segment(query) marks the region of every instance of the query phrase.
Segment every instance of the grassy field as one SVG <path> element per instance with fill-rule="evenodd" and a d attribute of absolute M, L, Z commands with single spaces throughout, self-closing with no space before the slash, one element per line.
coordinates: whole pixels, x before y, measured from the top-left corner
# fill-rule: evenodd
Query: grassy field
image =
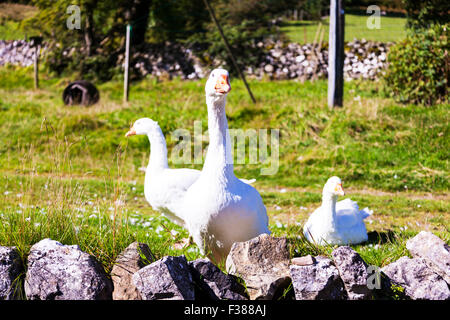
<path fill-rule="evenodd" d="M 0 3 L 0 40 L 19 40 L 24 39 L 31 36 L 38 35 L 37 31 L 28 31 L 28 35 L 22 28 L 20 22 L 25 19 L 32 17 L 38 10 L 32 6 L 28 5 L 15 4 L 9 3 Z"/>
<path fill-rule="evenodd" d="M 398 41 L 404 38 L 406 34 L 405 26 L 406 22 L 406 18 L 402 17 L 380 16 L 380 29 L 368 29 L 367 22 L 369 15 L 359 14 L 345 14 L 345 41 L 352 41 L 354 38 L 385 42 L 393 42 Z M 301 43 L 311 43 L 313 42 L 317 32 L 319 21 L 308 21 L 285 21 L 281 29 L 291 41 Z M 329 19 L 328 17 L 320 21 L 324 33 L 323 38 L 323 42 L 328 42 L 329 30 Z M 317 41 L 321 40 L 319 35 L 318 35 Z"/>
<path fill-rule="evenodd" d="M 0 69 L 0 246 L 18 246 L 24 260 L 31 245 L 47 237 L 69 244 L 77 243 L 84 250 L 96 256 L 110 270 L 118 253 L 135 240 L 147 243 L 156 256 L 185 254 L 189 260 L 200 256 L 196 245 L 183 247 L 182 242 L 188 235 L 187 231 L 173 224 L 152 210 L 143 197 L 144 173 L 138 169 L 148 164 L 149 144 L 145 137 L 124 138 L 124 134 L 135 120 L 145 116 L 158 121 L 168 141 L 169 156 L 177 142 L 171 138 L 171 133 L 180 127 L 192 133 L 194 121 L 201 121 L 204 135 L 207 130 L 207 112 L 204 100 L 204 81 L 178 81 L 159 82 L 148 80 L 132 84 L 129 104 L 121 103 L 122 85 L 119 80 L 99 85 L 102 100 L 91 108 L 63 106 L 61 93 L 69 79 L 41 78 L 41 89 L 33 90 L 32 69 L 16 69 L 9 67 Z M 449 105 L 426 106 L 400 105 L 382 96 L 377 82 L 349 82 L 345 83 L 344 108 L 331 111 L 326 107 L 326 82 L 254 81 L 249 82 L 259 102 L 252 104 L 241 82 L 233 78 L 227 106 L 227 114 L 230 128 L 257 129 L 280 129 L 279 168 L 275 175 L 260 175 L 261 164 L 243 164 L 234 166 L 238 177 L 258 179 L 254 185 L 260 191 L 269 214 L 270 228 L 275 236 L 287 236 L 293 257 L 308 254 L 330 254 L 334 247 L 318 247 L 308 244 L 302 236 L 302 227 L 308 216 L 320 204 L 322 186 L 331 175 L 341 176 L 347 196 L 375 212 L 366 222 L 370 237 L 368 243 L 353 246 L 369 264 L 383 266 L 407 254 L 405 241 L 421 230 L 430 230 L 448 242 L 450 238 L 449 170 Z M 184 166 L 201 169 L 201 164 Z"/>

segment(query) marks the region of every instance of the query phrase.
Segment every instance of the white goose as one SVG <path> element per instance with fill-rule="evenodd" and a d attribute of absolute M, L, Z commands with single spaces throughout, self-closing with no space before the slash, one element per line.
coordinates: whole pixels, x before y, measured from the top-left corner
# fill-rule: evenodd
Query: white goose
<path fill-rule="evenodd" d="M 216 262 L 222 262 L 227 256 L 234 242 L 246 241 L 263 233 L 269 233 L 267 212 L 261 197 L 257 190 L 248 184 L 241 182 L 234 174 L 230 138 L 225 110 L 226 96 L 231 89 L 228 72 L 223 69 L 215 69 L 211 73 L 205 87 L 206 99 L 208 111 L 208 127 L 210 141 L 204 165 L 199 178 L 190 186 L 185 195 L 182 212 L 188 229 L 193 239 L 203 254 L 206 254 Z"/>
<path fill-rule="evenodd" d="M 357 202 L 347 199 L 337 202 L 337 197 L 345 195 L 340 178 L 334 176 L 328 179 L 323 189 L 322 198 L 322 205 L 313 212 L 304 226 L 303 232 L 308 241 L 321 245 L 330 244 L 345 245 L 352 244 L 356 244 L 367 241 L 368 237 L 365 225 L 363 220 L 373 213 L 366 208 L 360 211 Z"/>
<path fill-rule="evenodd" d="M 198 179 L 200 171 L 186 168 L 172 169 L 168 167 L 167 150 L 165 138 L 160 127 L 157 122 L 147 118 L 143 118 L 136 121 L 130 130 L 126 133 L 126 137 L 134 135 L 147 135 L 150 142 L 150 156 L 148 165 L 145 172 L 144 193 L 146 199 L 155 211 L 157 210 L 172 221 L 181 226 L 185 226 L 184 220 L 179 213 L 179 206 L 187 189 Z"/>
<path fill-rule="evenodd" d="M 147 135 L 150 143 L 150 156 L 148 165 L 145 172 L 144 193 L 146 199 L 153 209 L 159 211 L 166 217 L 178 225 L 185 227 L 185 223 L 180 213 L 180 205 L 186 191 L 200 176 L 200 170 L 186 168 L 172 169 L 168 167 L 167 148 L 165 138 L 161 129 L 157 122 L 147 118 L 142 118 L 135 121 L 130 130 L 126 133 L 126 137 L 137 135 Z M 255 179 L 249 180 L 241 179 L 246 183 L 253 183 Z"/>

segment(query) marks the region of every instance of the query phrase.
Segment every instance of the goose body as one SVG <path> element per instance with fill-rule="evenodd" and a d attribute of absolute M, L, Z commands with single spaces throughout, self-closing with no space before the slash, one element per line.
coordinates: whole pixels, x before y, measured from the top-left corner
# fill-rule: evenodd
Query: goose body
<path fill-rule="evenodd" d="M 322 205 L 311 214 L 304 226 L 303 232 L 308 241 L 321 245 L 330 244 L 342 245 L 357 244 L 367 241 L 368 238 L 364 220 L 372 213 L 366 208 L 360 211 L 357 202 L 347 199 L 337 202 L 337 195 L 344 195 L 342 187 L 341 180 L 337 177 L 332 177 L 326 183 L 323 190 Z"/>
<path fill-rule="evenodd" d="M 183 214 L 188 229 L 193 239 L 203 253 L 219 262 L 226 258 L 234 242 L 246 241 L 263 233 L 269 233 L 267 212 L 260 195 L 257 190 L 250 185 L 235 178 L 231 153 L 230 139 L 225 111 L 226 95 L 230 89 L 227 71 L 222 69 L 214 69 L 211 74 L 205 87 L 208 110 L 208 126 L 210 141 L 204 165 L 199 178 L 187 190 L 183 203 Z"/>
<path fill-rule="evenodd" d="M 161 129 L 157 122 L 147 118 L 141 118 L 136 121 L 126 136 L 139 135 L 147 135 L 150 143 L 150 153 L 149 162 L 145 172 L 144 193 L 146 199 L 153 209 L 160 212 L 171 221 L 181 226 L 186 227 L 185 222 L 181 214 L 181 205 L 187 190 L 200 176 L 200 170 L 185 168 L 168 168 L 167 149 L 165 138 Z M 246 183 L 251 183 L 255 180 L 249 180 L 241 179 Z"/>

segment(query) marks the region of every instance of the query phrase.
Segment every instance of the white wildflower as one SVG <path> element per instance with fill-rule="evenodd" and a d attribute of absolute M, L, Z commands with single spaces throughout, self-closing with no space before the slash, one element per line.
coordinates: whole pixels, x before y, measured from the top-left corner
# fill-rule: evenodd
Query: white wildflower
<path fill-rule="evenodd" d="M 125 205 L 125 202 L 120 199 L 118 199 L 115 201 L 115 205 L 117 206 L 121 206 Z"/>

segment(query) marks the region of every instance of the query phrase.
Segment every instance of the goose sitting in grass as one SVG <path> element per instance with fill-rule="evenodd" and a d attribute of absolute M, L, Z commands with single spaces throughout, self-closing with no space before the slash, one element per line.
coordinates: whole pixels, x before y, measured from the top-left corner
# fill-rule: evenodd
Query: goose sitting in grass
<path fill-rule="evenodd" d="M 373 213 L 366 208 L 360 211 L 357 202 L 347 199 L 337 202 L 337 197 L 345 195 L 340 178 L 334 176 L 328 179 L 323 189 L 322 198 L 322 205 L 313 212 L 304 226 L 303 232 L 309 242 L 321 245 L 331 244 L 342 245 L 357 244 L 367 241 L 368 237 L 365 225 L 363 220 Z"/>
<path fill-rule="evenodd" d="M 190 186 L 185 195 L 183 205 L 183 216 L 185 220 L 190 234 L 202 253 L 207 255 L 213 262 L 218 263 L 224 262 L 230 250 L 233 243 L 246 241 L 264 233 L 270 234 L 268 227 L 268 216 L 261 197 L 257 190 L 248 184 L 244 183 L 235 176 L 231 151 L 231 146 L 225 109 L 227 95 L 231 89 L 228 72 L 223 69 L 215 69 L 211 73 L 206 83 L 205 89 L 208 114 L 209 145 L 205 161 L 199 178 Z"/>
<path fill-rule="evenodd" d="M 165 138 L 161 129 L 157 122 L 149 118 L 141 118 L 136 121 L 125 136 L 128 137 L 135 135 L 147 135 L 150 143 L 150 156 L 148 165 L 145 172 L 144 193 L 146 199 L 153 209 L 160 212 L 171 221 L 185 228 L 185 223 L 183 218 L 180 214 L 180 205 L 186 191 L 200 176 L 200 171 L 195 169 L 183 168 L 172 169 L 168 167 L 167 148 Z M 247 180 L 241 179 L 246 183 L 252 183 L 256 180 Z"/>

